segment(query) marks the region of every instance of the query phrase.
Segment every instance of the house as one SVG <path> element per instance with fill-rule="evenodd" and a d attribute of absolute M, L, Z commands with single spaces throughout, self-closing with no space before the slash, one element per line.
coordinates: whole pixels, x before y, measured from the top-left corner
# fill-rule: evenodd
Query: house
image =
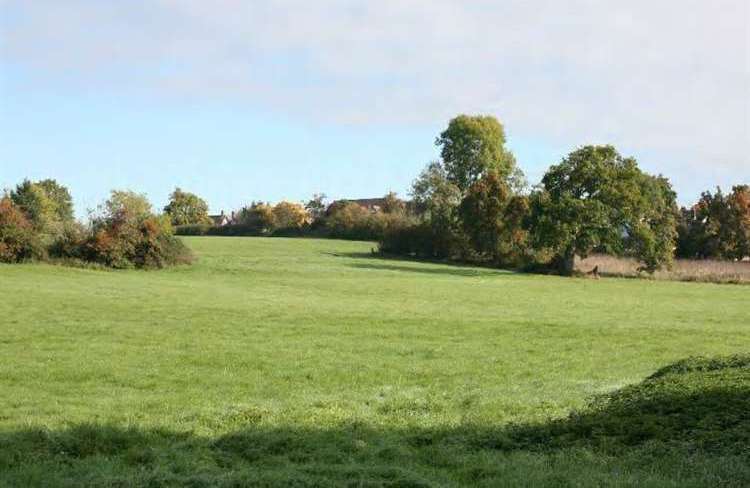
<path fill-rule="evenodd" d="M 223 209 L 219 215 L 209 215 L 209 217 L 212 221 L 215 227 L 222 227 L 229 224 L 233 223 L 235 216 L 233 211 L 230 219 L 223 211 Z"/>
<path fill-rule="evenodd" d="M 373 213 L 380 211 L 384 208 L 386 199 L 381 197 L 381 198 L 352 199 L 337 200 L 330 204 L 329 209 L 337 205 L 340 205 L 344 203 L 354 203 Z"/>

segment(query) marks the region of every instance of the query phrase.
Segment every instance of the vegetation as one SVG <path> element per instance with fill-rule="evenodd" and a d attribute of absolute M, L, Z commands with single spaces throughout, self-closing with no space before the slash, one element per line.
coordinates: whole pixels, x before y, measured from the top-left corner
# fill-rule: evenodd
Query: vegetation
<path fill-rule="evenodd" d="M 190 253 L 183 243 L 173 235 L 170 221 L 167 215 L 157 216 L 153 214 L 149 203 L 145 196 L 125 191 L 113 191 L 110 198 L 99 208 L 99 214 L 92 219 L 90 236 L 83 243 L 80 253 L 87 261 L 99 263 L 114 268 L 161 268 L 166 266 L 190 262 Z"/>
<path fill-rule="evenodd" d="M 377 241 L 381 253 L 484 265 L 508 269 L 575 274 L 575 261 L 596 253 L 638 260 L 637 275 L 671 270 L 674 257 L 694 259 L 721 259 L 739 261 L 750 257 L 750 186 L 736 185 L 730 194 L 705 192 L 691 209 L 678 209 L 675 194 L 668 179 L 643 172 L 634 158 L 621 156 L 612 145 L 582 146 L 548 169 L 540 184 L 529 191 L 522 171 L 506 146 L 505 128 L 494 116 L 462 115 L 453 118 L 435 140 L 442 158 L 429 164 L 413 182 L 410 201 L 404 201 L 392 192 L 379 199 L 325 201 L 324 194 L 316 194 L 307 203 L 255 201 L 226 217 L 223 213 L 216 223 L 208 215 L 208 203 L 197 195 L 175 188 L 164 208 L 165 218 L 154 214 L 147 200 L 131 192 L 114 192 L 104 215 L 94 218 L 86 228 L 73 220 L 72 200 L 67 189 L 53 180 L 24 181 L 8 194 L 13 206 L 25 214 L 20 220 L 8 209 L 0 235 L 5 247 L 0 259 L 10 262 L 47 257 L 90 261 L 113 267 L 160 267 L 189 260 L 186 251 L 172 235 L 304 236 Z M 34 235 L 27 240 L 24 222 L 29 221 Z M 128 207 L 127 217 L 117 208 Z"/>
<path fill-rule="evenodd" d="M 86 228 L 74 220 L 72 213 L 72 200 L 67 189 L 53 180 L 46 180 L 35 183 L 26 180 L 7 196 L 0 199 L 0 262 L 12 263 L 30 260 L 41 260 L 52 259 L 78 263 L 92 263 L 115 268 L 160 268 L 165 266 L 191 262 L 190 251 L 174 236 L 169 215 L 156 216 L 145 196 L 128 191 L 113 191 L 110 197 L 92 217 Z"/>
<path fill-rule="evenodd" d="M 677 255 L 684 258 L 696 258 L 733 259 L 738 260 L 750 255 L 750 186 L 746 185 L 734 186 L 730 194 L 724 195 L 719 187 L 715 193 L 704 192 L 698 202 L 690 209 L 682 209 L 682 219 L 678 228 L 679 232 Z"/>
<path fill-rule="evenodd" d="M 38 235 L 35 231 L 32 224 L 23 211 L 8 197 L 3 197 L 0 201 L 0 262 L 11 263 L 18 262 L 43 256 L 43 249 Z"/>
<path fill-rule="evenodd" d="M 559 164 L 549 169 L 542 181 L 542 191 L 533 195 L 532 202 L 531 228 L 536 246 L 551 249 L 554 261 L 564 274 L 573 273 L 575 256 L 585 257 L 596 249 L 615 255 L 632 254 L 644 262 L 647 270 L 653 271 L 671 262 L 676 231 L 676 197 L 668 181 L 661 177 L 653 177 L 642 172 L 634 159 L 621 157 L 612 146 L 586 146 L 573 152 Z"/>
<path fill-rule="evenodd" d="M 164 209 L 164 213 L 170 217 L 172 225 L 176 226 L 187 225 L 204 225 L 211 224 L 211 220 L 208 215 L 208 205 L 205 200 L 192 193 L 183 191 L 178 186 L 169 197 L 169 202 Z"/>
<path fill-rule="evenodd" d="M 370 253 L 372 243 L 308 239 L 184 238 L 199 258 L 194 265 L 147 273 L 126 270 L 118 273 L 35 264 L 0 265 L 0 355 L 13 360 L 0 363 L 0 486 L 598 486 L 748 486 L 749 480 L 750 373 L 747 354 L 747 289 L 706 284 L 611 279 L 596 281 L 381 258 Z M 680 360 L 692 356 L 708 356 L 713 359 Z"/>

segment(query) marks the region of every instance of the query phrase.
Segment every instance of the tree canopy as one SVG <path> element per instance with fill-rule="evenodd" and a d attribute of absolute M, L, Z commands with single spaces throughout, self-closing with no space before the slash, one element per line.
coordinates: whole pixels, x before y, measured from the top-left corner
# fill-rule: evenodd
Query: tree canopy
<path fill-rule="evenodd" d="M 178 187 L 170 194 L 169 203 L 164 207 L 164 212 L 170 216 L 173 225 L 209 224 L 211 222 L 208 213 L 208 205 L 205 200 L 192 193 L 184 191 Z"/>
<path fill-rule="evenodd" d="M 552 166 L 542 179 L 542 190 L 533 195 L 531 220 L 535 245 L 551 250 L 560 269 L 567 274 L 572 274 L 575 256 L 585 257 L 595 250 L 617 255 L 629 254 L 641 259 L 649 271 L 670 263 L 676 234 L 676 210 L 675 195 L 666 179 L 641 172 L 634 158 L 624 158 L 611 145 L 600 146 L 586 146 L 572 152 L 560 164 Z"/>
<path fill-rule="evenodd" d="M 454 184 L 463 192 L 489 171 L 495 171 L 503 178 L 508 178 L 515 173 L 515 159 L 510 151 L 505 148 L 505 134 L 503 126 L 494 116 L 478 116 L 460 115 L 450 120 L 448 127 L 436 138 L 436 145 L 441 148 L 441 156 L 446 172 L 448 180 Z M 518 179 L 517 171 L 513 178 Z"/>
<path fill-rule="evenodd" d="M 47 179 L 36 182 L 25 180 L 16 186 L 10 193 L 10 198 L 25 214 L 36 230 L 47 237 L 59 235 L 66 224 L 71 223 L 74 219 L 72 198 L 67 188 L 51 179 Z"/>

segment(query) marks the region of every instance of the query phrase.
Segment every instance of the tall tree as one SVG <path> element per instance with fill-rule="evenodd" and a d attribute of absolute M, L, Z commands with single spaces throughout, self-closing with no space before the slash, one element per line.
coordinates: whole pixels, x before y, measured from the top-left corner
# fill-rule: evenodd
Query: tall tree
<path fill-rule="evenodd" d="M 436 140 L 436 145 L 441 148 L 441 156 L 444 163 L 448 179 L 463 192 L 489 171 L 496 171 L 501 178 L 506 179 L 512 176 L 518 181 L 519 177 L 512 153 L 505 148 L 505 134 L 503 126 L 494 116 L 478 116 L 460 115 L 450 120 L 448 127 L 439 136 Z"/>
<path fill-rule="evenodd" d="M 164 207 L 164 212 L 170 216 L 173 225 L 207 224 L 211 222 L 208 213 L 208 205 L 205 200 L 192 193 L 184 191 L 178 187 L 170 194 L 169 203 Z"/>
<path fill-rule="evenodd" d="M 564 274 L 572 274 L 576 256 L 585 257 L 595 249 L 617 255 L 629 254 L 641 259 L 649 271 L 671 262 L 674 245 L 677 212 L 674 194 L 666 178 L 650 176 L 642 172 L 633 158 L 624 158 L 611 146 L 602 146 L 585 146 L 571 153 L 559 164 L 551 167 L 542 180 L 542 190 L 533 195 L 531 221 L 535 245 L 551 250 L 555 257 L 554 261 Z"/>

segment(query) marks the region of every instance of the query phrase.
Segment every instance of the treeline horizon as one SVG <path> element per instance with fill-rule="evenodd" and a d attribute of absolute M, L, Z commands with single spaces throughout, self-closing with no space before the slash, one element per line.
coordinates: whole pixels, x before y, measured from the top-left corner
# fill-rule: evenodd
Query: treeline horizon
<path fill-rule="evenodd" d="M 584 258 L 594 252 L 637 258 L 648 273 L 669 266 L 674 258 L 742 260 L 750 255 L 750 186 L 738 183 L 727 193 L 721 190 L 703 192 L 692 206 L 679 208 L 670 181 L 662 175 L 651 175 L 641 170 L 635 158 L 622 156 L 612 145 L 580 146 L 548 169 L 538 186 L 530 187 L 512 152 L 505 147 L 505 129 L 495 117 L 458 115 L 436 139 L 441 158 L 428 164 L 413 182 L 408 201 L 391 192 L 383 197 L 381 207 L 373 211 L 344 198 L 329 204 L 324 194 L 316 194 L 304 204 L 282 200 L 274 205 L 258 201 L 230 211 L 233 221 L 217 227 L 208 215 L 209 204 L 199 196 L 176 187 L 163 210 L 155 212 L 144 194 L 114 189 L 109 199 L 91 213 L 86 224 L 74 219 L 71 192 L 54 180 L 24 181 L 11 190 L 6 190 L 0 205 L 0 261 L 13 262 L 28 259 L 66 258 L 114 267 L 158 267 L 190 260 L 172 235 L 304 235 L 378 241 L 381 252 L 425 258 L 455 260 L 522 269 L 551 268 L 563 274 L 572 274 L 575 258 Z"/>

